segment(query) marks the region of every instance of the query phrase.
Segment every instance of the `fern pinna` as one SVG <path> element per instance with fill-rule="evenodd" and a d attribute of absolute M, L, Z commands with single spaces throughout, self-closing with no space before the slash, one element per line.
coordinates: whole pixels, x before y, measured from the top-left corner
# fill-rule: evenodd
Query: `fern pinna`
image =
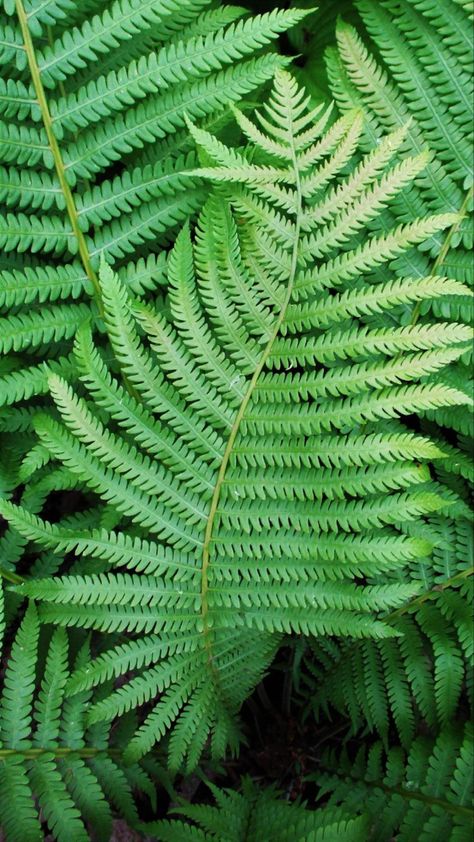
<path fill-rule="evenodd" d="M 71 339 L 85 318 L 97 322 L 101 308 L 97 273 L 101 256 L 121 269 L 121 277 L 134 295 L 144 296 L 164 283 L 164 255 L 159 253 L 186 219 L 201 206 L 206 194 L 202 182 L 184 175 L 197 163 L 185 124 L 185 115 L 212 123 L 226 118 L 229 104 L 262 85 L 288 60 L 265 49 L 285 30 L 303 18 L 304 12 L 277 10 L 253 17 L 237 6 L 217 6 L 210 0 L 89 0 L 2 0 L 0 7 L 0 355 L 0 422 L 1 448 L 0 473 L 19 484 L 14 472 L 31 445 L 31 412 L 41 406 L 48 390 L 45 354 L 51 369 L 68 378 L 74 373 Z M 2 455 L 13 450 L 16 458 Z"/>
<path fill-rule="evenodd" d="M 407 752 L 399 747 L 386 748 L 381 742 L 374 743 L 368 751 L 364 746 L 356 753 L 345 750 L 337 756 L 334 751 L 326 751 L 321 761 L 322 770 L 318 777 L 321 798 L 331 794 L 328 809 L 340 806 L 351 814 L 360 809 L 361 802 L 370 820 L 369 829 L 366 839 L 376 841 L 396 838 L 402 842 L 414 839 L 427 842 L 440 837 L 456 842 L 468 842 L 472 837 L 472 763 L 473 739 L 471 722 L 463 728 L 450 726 L 443 729 L 434 741 L 420 736 L 412 744 Z"/>
<path fill-rule="evenodd" d="M 71 676 L 67 692 L 80 694 L 124 674 L 126 681 L 90 704 L 88 725 L 111 721 L 145 702 L 153 704 L 125 751 L 126 760 L 136 761 L 166 734 L 170 768 L 194 767 L 208 741 L 213 758 L 239 746 L 238 709 L 269 664 L 285 633 L 383 638 L 395 633 L 382 617 L 415 594 L 419 585 L 403 580 L 403 567 L 430 553 L 430 541 L 408 531 L 425 514 L 460 504 L 457 494 L 431 480 L 427 461 L 444 457 L 439 446 L 395 420 L 406 413 L 467 402 L 467 396 L 442 379 L 442 369 L 464 352 L 471 333 L 465 325 L 435 323 L 391 328 L 365 324 L 365 320 L 401 304 L 466 293 L 463 283 L 438 276 L 365 281 L 363 274 L 454 223 L 451 214 L 420 219 L 371 237 L 366 227 L 425 165 L 425 154 L 391 163 L 404 137 L 403 130 L 390 135 L 355 167 L 349 167 L 364 123 L 358 111 L 327 125 L 330 109 L 308 110 L 308 100 L 289 74 L 279 70 L 271 98 L 255 124 L 236 109 L 235 118 L 250 142 L 248 153 L 228 148 L 206 131 L 189 125 L 204 158 L 197 175 L 218 183 L 201 214 L 193 236 L 186 226 L 178 237 L 167 264 L 168 292 L 149 307 L 132 295 L 120 277 L 104 264 L 100 274 L 102 308 L 110 346 L 106 359 L 85 323 L 77 333 L 74 350 L 81 383 L 74 388 L 55 372 L 48 380 L 60 419 L 40 414 L 34 421 L 42 450 L 38 478 L 59 475 L 73 487 L 94 491 L 105 504 L 96 528 L 81 528 L 81 522 L 55 525 L 6 500 L 0 510 L 23 536 L 58 554 L 77 557 L 69 574 L 19 583 L 15 593 L 37 600 L 42 621 L 127 635 Z"/>

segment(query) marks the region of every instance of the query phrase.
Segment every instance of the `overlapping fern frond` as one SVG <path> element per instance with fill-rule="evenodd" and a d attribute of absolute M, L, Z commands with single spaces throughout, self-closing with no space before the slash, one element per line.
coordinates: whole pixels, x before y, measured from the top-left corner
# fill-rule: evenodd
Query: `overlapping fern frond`
<path fill-rule="evenodd" d="M 364 149 L 371 149 L 380 143 L 383 133 L 393 130 L 411 120 L 403 149 L 413 153 L 429 147 L 433 156 L 425 169 L 394 203 L 384 218 L 382 226 L 412 218 L 413 214 L 451 210 L 460 213 L 458 221 L 441 236 L 434 237 L 426 244 L 426 248 L 398 258 L 396 264 L 400 271 L 412 271 L 417 276 L 440 272 L 472 285 L 473 269 L 473 169 L 472 146 L 473 116 L 472 37 L 472 4 L 462 4 L 447 0 L 434 3 L 428 0 L 382 0 L 378 4 L 367 0 L 354 0 L 366 29 L 366 34 L 343 22 L 336 27 L 337 49 L 332 47 L 327 50 L 327 68 L 332 92 L 342 113 L 362 104 L 367 117 L 362 144 Z M 472 449 L 473 424 L 471 415 L 428 411 L 427 416 L 438 425 L 438 435 L 461 448 L 461 458 Z M 420 320 L 427 312 L 442 320 L 462 321 L 473 324 L 472 302 L 467 299 L 447 297 L 443 302 L 423 302 L 411 312 L 400 312 L 401 321 Z M 452 382 L 468 392 L 472 392 L 472 348 L 452 370 Z M 448 470 L 456 475 L 456 458 Z M 466 436 L 472 441 L 466 447 Z"/>
<path fill-rule="evenodd" d="M 471 839 L 474 816 L 472 806 L 472 726 L 468 723 L 464 730 L 449 726 L 441 731 L 434 741 L 420 736 L 412 744 L 408 753 L 398 747 L 387 749 L 377 742 L 367 751 L 363 746 L 356 755 L 347 750 L 338 755 L 333 751 L 325 753 L 321 761 L 321 771 L 315 778 L 319 784 L 321 798 L 330 792 L 329 806 L 342 805 L 352 816 L 361 811 L 370 818 L 370 830 L 365 839 L 377 842 L 388 842 L 395 838 L 401 842 L 416 839 L 420 842 L 430 842 L 437 838 L 444 838 L 453 842 L 467 842 Z"/>
<path fill-rule="evenodd" d="M 310 700 L 318 719 L 325 718 L 334 710 L 349 718 L 354 734 L 366 729 L 377 732 L 388 746 L 390 727 L 394 722 L 402 746 L 410 747 L 420 728 L 434 732 L 456 720 L 461 693 L 466 690 L 472 705 L 473 652 L 472 647 L 472 581 L 462 581 L 470 573 L 468 568 L 452 584 L 441 586 L 416 598 L 388 618 L 390 625 L 400 636 L 395 639 L 341 643 L 326 640 L 314 641 L 313 650 L 317 666 L 313 668 L 315 681 Z"/>
<path fill-rule="evenodd" d="M 42 363 L 46 346 L 49 360 L 64 377 L 70 372 L 70 339 L 86 316 L 96 322 L 101 314 L 97 272 L 101 255 L 121 269 L 121 276 L 135 296 L 159 289 L 163 282 L 163 262 L 155 253 L 171 239 L 185 219 L 199 208 L 206 196 L 201 182 L 185 175 L 196 163 L 185 127 L 185 113 L 194 119 L 214 121 L 228 106 L 272 77 L 275 68 L 285 65 L 286 59 L 264 49 L 284 31 L 302 18 L 303 12 L 278 10 L 252 17 L 236 6 L 215 8 L 211 0 L 116 0 L 108 5 L 101 2 L 41 2 L 37 0 L 4 0 L 0 5 L 0 244 L 0 355 L 12 351 L 9 371 L 0 373 L 0 407 L 11 407 L 26 398 L 46 394 L 47 386 Z M 24 413 L 3 408 L 0 425 L 4 431 L 19 430 L 28 423 Z"/>
<path fill-rule="evenodd" d="M 236 119 L 254 148 L 252 156 L 230 149 L 206 131 L 190 126 L 207 158 L 196 174 L 219 183 L 202 212 L 193 238 L 187 226 L 178 237 L 167 264 L 168 293 L 155 309 L 140 302 L 109 267 L 103 266 L 100 277 L 103 316 L 115 364 L 109 367 L 86 324 L 77 334 L 74 351 L 82 385 L 75 388 L 56 372 L 48 377 L 59 418 L 43 415 L 34 420 L 41 447 L 39 473 L 59 470 L 103 499 L 105 516 L 95 529 L 52 524 L 26 509 L 4 501 L 0 510 L 23 536 L 57 553 L 89 558 L 85 572 L 79 563 L 68 575 L 25 581 L 15 592 L 39 601 L 39 615 L 45 621 L 118 633 L 128 630 L 130 636 L 72 675 L 67 691 L 78 694 L 124 674 L 128 680 L 88 707 L 88 723 L 108 722 L 145 702 L 154 705 L 127 748 L 127 758 L 136 760 L 167 733 L 170 767 L 195 766 L 208 739 L 214 758 L 239 744 L 235 713 L 272 659 L 284 632 L 380 638 L 395 632 L 380 616 L 413 596 L 418 586 L 387 574 L 430 552 L 430 541 L 402 531 L 426 514 L 459 502 L 458 494 L 431 481 L 427 461 L 444 455 L 433 441 L 386 422 L 406 413 L 467 402 L 465 394 L 443 381 L 442 370 L 464 352 L 471 333 L 464 325 L 441 324 L 381 329 L 364 324 L 364 316 L 389 312 L 400 304 L 467 292 L 461 282 L 444 277 L 368 279 L 365 274 L 454 223 L 450 214 L 419 219 L 374 236 L 366 228 L 425 165 L 424 154 L 391 162 L 404 136 L 400 130 L 388 137 L 354 169 L 347 171 L 363 125 L 361 113 L 351 113 L 326 129 L 328 111 L 308 111 L 308 100 L 286 71 L 277 72 L 274 91 L 257 125 L 236 110 Z"/>
<path fill-rule="evenodd" d="M 156 823 L 154 831 L 162 842 L 204 842 L 211 839 L 217 842 L 240 842 L 244 839 L 248 842 L 334 842 L 345 839 L 355 842 L 366 842 L 367 821 L 366 817 L 352 817 L 338 808 L 311 812 L 298 804 L 290 804 L 277 797 L 278 793 L 271 788 L 261 791 L 248 779 L 242 779 L 242 792 L 220 789 L 210 783 L 209 787 L 216 802 L 216 806 L 200 805 L 185 805 L 173 811 L 191 820 L 193 824 L 175 819 Z"/>
<path fill-rule="evenodd" d="M 149 773 L 155 764 L 149 761 L 149 770 L 137 764 L 126 766 L 121 759 L 120 733 L 111 734 L 109 725 L 87 726 L 85 719 L 86 709 L 93 699 L 93 690 L 70 696 L 66 687 L 70 676 L 70 647 L 66 630 L 57 628 L 50 638 L 49 645 L 39 647 L 40 627 L 36 609 L 31 605 L 27 610 L 11 647 L 0 696 L 0 822 L 7 842 L 40 842 L 44 837 L 45 826 L 57 842 L 87 842 L 91 837 L 108 842 L 112 833 L 112 810 L 125 817 L 130 826 L 141 827 L 133 793 L 138 788 L 156 803 L 155 785 Z M 86 669 L 90 658 L 90 648 L 87 642 L 76 653 L 74 667 Z M 46 652 L 44 663 L 39 666 L 39 652 Z M 125 733 L 134 725 L 124 722 Z"/>

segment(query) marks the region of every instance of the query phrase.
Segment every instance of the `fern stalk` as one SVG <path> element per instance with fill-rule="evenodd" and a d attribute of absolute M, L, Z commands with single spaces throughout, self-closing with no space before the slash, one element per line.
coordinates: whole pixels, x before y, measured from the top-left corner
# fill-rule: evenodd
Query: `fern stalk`
<path fill-rule="evenodd" d="M 78 214 L 72 191 L 66 177 L 64 164 L 58 142 L 54 132 L 52 120 L 36 57 L 33 41 L 28 25 L 28 18 L 22 0 L 15 0 L 16 8 L 33 84 L 36 94 L 49 144 L 54 161 L 56 171 L 65 199 L 67 211 L 74 235 L 75 235 L 81 260 L 87 275 L 94 287 L 96 299 L 100 312 L 103 312 L 101 299 L 100 288 L 97 276 L 93 268 L 84 235 L 79 225 Z"/>
<path fill-rule="evenodd" d="M 298 265 L 298 256 L 302 209 L 302 197 L 300 173 L 297 162 L 293 134 L 291 140 L 292 164 L 295 182 L 296 196 L 296 205 L 294 243 L 291 258 L 291 266 L 284 300 L 273 330 L 252 377 L 233 424 L 226 446 L 216 481 L 204 538 L 203 553 L 201 598 L 202 602 L 202 612 L 209 662 L 212 666 L 212 659 L 209 636 L 208 615 L 208 569 L 210 561 L 210 545 L 212 538 L 215 517 L 225 476 L 236 438 L 247 407 L 279 332 L 291 299 Z"/>
<path fill-rule="evenodd" d="M 434 588 L 416 596 L 412 599 L 407 601 L 404 605 L 387 615 L 385 620 L 389 621 L 405 614 L 420 606 L 427 601 L 435 597 L 440 593 L 460 583 L 474 575 L 474 566 L 470 566 L 462 570 L 458 573 L 436 585 Z"/>
<path fill-rule="evenodd" d="M 384 784 L 380 779 L 372 781 L 368 780 L 364 780 L 364 784 L 369 788 L 380 790 L 389 795 L 397 795 L 406 800 L 413 801 L 418 801 L 432 807 L 439 807 L 444 811 L 467 819 L 472 822 L 473 812 L 471 808 L 456 804 L 442 798 L 428 795 L 418 790 L 411 789 L 400 786 L 391 786 Z M 321 763 L 319 767 L 321 771 L 337 774 L 336 770 Z M 344 777 L 348 777 L 356 782 L 361 781 L 359 776 L 345 772 Z"/>

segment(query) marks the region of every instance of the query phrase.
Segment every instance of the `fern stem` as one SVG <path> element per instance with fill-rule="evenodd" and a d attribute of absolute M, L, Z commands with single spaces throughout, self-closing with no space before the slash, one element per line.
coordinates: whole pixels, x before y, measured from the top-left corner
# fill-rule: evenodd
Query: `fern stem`
<path fill-rule="evenodd" d="M 120 757 L 123 753 L 118 749 L 102 749 L 85 747 L 80 749 L 65 747 L 55 747 L 53 748 L 42 747 L 38 748 L 18 749 L 0 749 L 0 759 L 7 759 L 10 757 L 20 757 L 28 759 L 35 759 L 44 755 L 53 756 L 57 758 L 67 757 L 72 755 L 86 759 L 95 757 L 101 755 Z"/>
<path fill-rule="evenodd" d="M 452 577 L 440 583 L 430 590 L 418 595 L 396 610 L 392 612 L 384 618 L 387 621 L 394 619 L 421 605 L 428 600 L 436 597 L 439 593 L 460 582 L 474 574 L 474 565 L 463 570 Z"/>
<path fill-rule="evenodd" d="M 0 577 L 11 583 L 15 585 L 21 584 L 24 581 L 22 577 L 12 571 L 8 571 L 3 568 L 0 568 Z"/>
<path fill-rule="evenodd" d="M 221 490 L 225 477 L 229 461 L 241 423 L 259 378 L 278 335 L 292 295 L 297 269 L 302 207 L 302 192 L 292 132 L 291 137 L 291 151 L 297 197 L 297 205 L 294 238 L 289 278 L 284 301 L 272 332 L 252 377 L 247 390 L 243 398 L 231 429 L 217 477 L 209 512 L 203 544 L 201 587 L 201 614 L 203 625 L 203 631 L 209 662 L 211 666 L 213 661 L 208 616 L 209 611 L 208 598 L 209 583 L 208 578 L 208 570 L 210 562 L 210 545 L 212 540 L 215 518 L 220 498 Z"/>
<path fill-rule="evenodd" d="M 388 786 L 379 780 L 371 780 L 361 779 L 359 776 L 348 773 L 344 773 L 344 777 L 358 782 L 362 781 L 365 786 L 381 790 L 389 794 L 399 795 L 405 799 L 419 801 L 431 806 L 438 806 L 450 814 L 472 817 L 473 813 L 472 808 L 450 802 L 437 797 L 428 795 L 416 790 L 412 790 L 407 787 L 399 786 Z M 338 770 L 335 770 L 329 767 L 319 766 L 322 770 L 331 774 L 338 774 Z"/>
<path fill-rule="evenodd" d="M 432 267 L 432 274 L 435 275 L 444 262 L 451 246 L 451 242 L 453 237 L 459 230 L 460 225 L 466 214 L 469 205 L 474 195 L 474 185 L 467 193 L 459 212 L 459 217 L 449 229 L 446 236 L 441 249 Z M 411 323 L 413 326 L 418 320 L 422 302 L 418 301 L 413 311 Z"/>
<path fill-rule="evenodd" d="M 42 83 L 40 71 L 37 61 L 32 38 L 28 26 L 28 17 L 23 5 L 23 0 L 15 0 L 17 13 L 24 43 L 32 80 L 36 94 L 51 152 L 53 156 L 56 171 L 65 200 L 67 211 L 73 232 L 76 238 L 80 257 L 87 275 L 93 285 L 100 312 L 102 313 L 100 287 L 97 276 L 93 268 L 89 252 L 84 235 L 79 225 L 78 215 L 72 191 L 66 177 L 64 164 L 58 142 L 54 133 L 52 121 L 44 88 Z"/>

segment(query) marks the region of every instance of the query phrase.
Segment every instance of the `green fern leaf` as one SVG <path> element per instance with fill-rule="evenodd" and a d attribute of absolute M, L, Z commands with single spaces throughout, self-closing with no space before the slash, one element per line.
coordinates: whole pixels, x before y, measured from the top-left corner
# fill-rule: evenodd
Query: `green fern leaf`
<path fill-rule="evenodd" d="M 470 402 L 466 394 L 441 372 L 464 352 L 470 335 L 464 327 L 366 330 L 364 319 L 411 301 L 467 293 L 462 283 L 436 275 L 410 280 L 360 276 L 449 225 L 453 218 L 437 215 L 395 228 L 361 246 L 358 225 L 348 236 L 341 253 L 339 233 L 318 242 L 318 267 L 313 267 L 318 218 L 312 211 L 326 196 L 307 202 L 301 186 L 326 161 L 329 192 L 337 188 L 370 225 L 421 164 L 419 158 L 387 168 L 370 157 L 360 168 L 371 176 L 365 186 L 343 169 L 349 152 L 337 155 L 342 136 L 355 125 L 351 145 L 363 128 L 359 112 L 329 130 L 290 75 L 280 70 L 260 125 L 268 143 L 244 119 L 245 131 L 255 139 L 254 183 L 249 180 L 249 160 L 188 123 L 221 179 L 223 166 L 229 173 L 228 185 L 210 196 L 192 235 L 188 225 L 178 237 L 167 264 L 168 288 L 153 307 L 138 299 L 128 285 L 104 263 L 100 272 L 102 319 L 109 341 L 109 366 L 87 327 L 79 330 L 74 348 L 82 384 L 78 391 L 56 372 L 48 380 L 60 419 L 43 414 L 34 421 L 42 448 L 52 459 L 41 469 L 49 482 L 60 460 L 71 487 L 87 488 L 105 504 L 102 525 L 48 524 L 38 513 L 5 501 L 0 509 L 23 536 L 57 552 L 100 559 L 100 568 L 78 566 L 64 575 L 31 578 L 15 588 L 17 594 L 37 599 L 42 620 L 114 633 L 135 632 L 129 642 L 113 641 L 86 673 L 81 666 L 69 685 L 80 695 L 95 686 L 103 692 L 89 707 L 88 724 L 96 728 L 147 702 L 153 705 L 127 746 L 126 758 L 134 762 L 168 734 L 171 766 L 195 767 L 208 739 L 215 758 L 228 746 L 235 753 L 239 740 L 236 713 L 273 658 L 285 633 L 382 639 L 399 634 L 383 617 L 415 595 L 419 586 L 403 576 L 403 567 L 429 552 L 428 541 L 410 535 L 428 514 L 462 504 L 455 492 L 430 479 L 426 466 L 412 464 L 443 455 L 436 443 L 385 421 L 403 414 Z M 312 358 L 295 356 L 296 369 L 286 373 L 273 361 L 293 359 L 295 346 L 304 348 L 315 342 L 324 361 L 315 373 Z M 264 199 L 261 189 L 273 183 L 275 172 L 290 192 L 281 208 L 274 194 Z M 334 326 L 352 336 L 353 351 L 333 351 Z M 406 708 L 406 687 L 392 683 L 387 691 L 393 704 Z M 381 679 L 381 666 L 368 645 L 366 672 Z M 443 669 L 437 679 L 440 694 L 460 680 Z M 378 724 L 386 714 L 373 693 L 370 713 Z M 111 690 L 106 681 L 133 668 L 122 686 Z M 214 168 L 208 165 L 188 178 L 213 178 Z M 404 133 L 399 131 L 390 144 L 402 144 Z"/>

